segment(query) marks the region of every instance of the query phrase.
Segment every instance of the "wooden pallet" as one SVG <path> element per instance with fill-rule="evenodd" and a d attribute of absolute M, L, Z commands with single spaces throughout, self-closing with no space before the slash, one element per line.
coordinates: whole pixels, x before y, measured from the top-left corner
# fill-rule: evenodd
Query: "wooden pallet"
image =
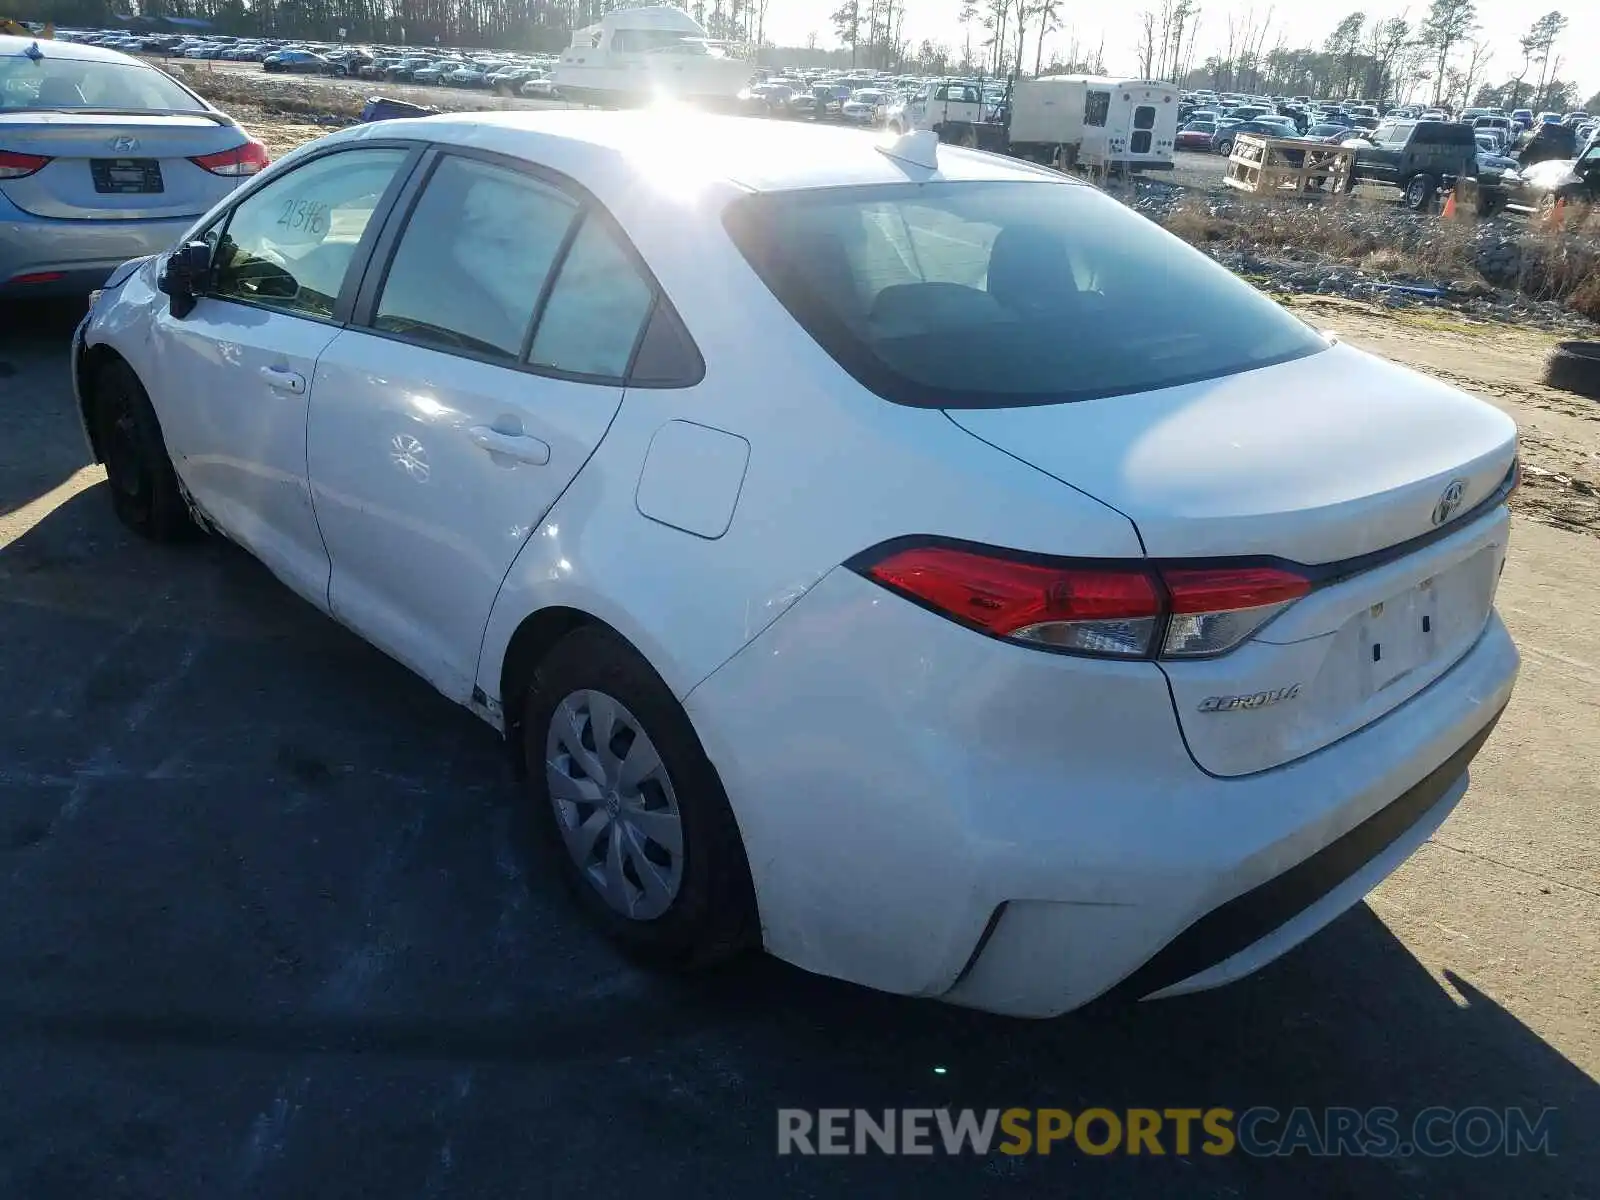
<path fill-rule="evenodd" d="M 1302 193 L 1319 191 L 1318 182 L 1339 179 L 1352 170 L 1355 153 L 1353 149 L 1292 139 L 1271 138 L 1253 134 L 1241 134 L 1235 138 L 1224 181 L 1228 186 L 1252 193 Z"/>

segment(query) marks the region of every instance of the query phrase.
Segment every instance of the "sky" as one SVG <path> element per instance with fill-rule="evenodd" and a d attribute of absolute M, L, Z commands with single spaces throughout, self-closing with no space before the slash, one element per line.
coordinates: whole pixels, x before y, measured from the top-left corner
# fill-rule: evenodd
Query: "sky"
<path fill-rule="evenodd" d="M 1579 80 L 1585 98 L 1600 88 L 1600 1 L 1581 0 L 1478 0 L 1479 38 L 1495 48 L 1488 75 L 1496 83 L 1515 77 L 1522 63 L 1518 40 L 1537 16 L 1553 7 L 1565 12 L 1571 23 L 1555 51 L 1564 59 L 1560 76 Z M 1063 30 L 1045 39 L 1045 58 L 1056 44 L 1064 50 L 1074 31 L 1082 45 L 1096 45 L 1104 37 L 1106 64 L 1112 74 L 1137 75 L 1136 45 L 1140 12 L 1146 7 L 1159 7 L 1159 0 L 1121 5 L 1064 0 L 1062 7 Z M 1319 46 L 1343 14 L 1360 9 L 1370 18 L 1406 14 L 1414 23 L 1427 12 L 1428 0 L 1375 0 L 1368 6 L 1356 0 L 1331 4 L 1323 0 L 1280 0 L 1272 6 L 1272 29 L 1265 44 L 1271 49 L 1280 31 L 1289 47 Z M 838 0 L 770 0 L 767 18 L 769 37 L 779 45 L 805 45 L 808 34 L 816 33 L 818 46 L 836 46 L 828 16 Z M 915 44 L 926 38 L 959 47 L 964 37 L 955 16 L 961 0 L 906 0 L 905 35 Z M 1239 18 L 1252 10 L 1263 18 L 1271 0 L 1200 0 L 1201 24 L 1194 58 L 1197 63 L 1223 47 L 1229 15 Z"/>

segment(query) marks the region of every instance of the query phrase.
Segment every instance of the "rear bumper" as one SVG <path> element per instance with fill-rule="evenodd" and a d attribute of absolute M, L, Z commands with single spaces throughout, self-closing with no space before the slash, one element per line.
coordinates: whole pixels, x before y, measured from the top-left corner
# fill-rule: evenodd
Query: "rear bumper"
<path fill-rule="evenodd" d="M 1311 935 L 1364 896 L 1442 822 L 1466 789 L 1465 767 L 1511 695 L 1517 654 L 1497 614 L 1465 656 L 1431 686 L 1364 730 L 1291 764 L 1242 778 L 1219 779 L 1200 772 L 1182 745 L 1170 699 L 1154 664 L 1116 663 L 1048 655 L 979 637 L 839 569 L 830 575 L 687 697 L 687 709 L 727 789 L 744 838 L 768 950 L 804 968 L 887 990 L 1021 1016 L 1047 1017 L 1081 1006 L 1117 985 L 1139 998 L 1208 988 L 1252 972 Z"/>
<path fill-rule="evenodd" d="M 201 214 L 166 219 L 109 221 L 49 219 L 26 214 L 0 196 L 0 299 L 84 295 L 102 285 L 110 272 L 126 260 L 167 251 L 188 229 Z M 32 282 L 19 281 L 19 277 L 57 276 Z"/>
<path fill-rule="evenodd" d="M 1297 865 L 1208 912 L 1113 989 L 1112 995 L 1133 999 L 1195 991 L 1241 978 L 1302 940 L 1327 922 L 1317 919 L 1325 909 L 1328 920 L 1346 910 L 1403 861 L 1445 819 L 1465 791 L 1468 765 L 1492 733 L 1501 713 L 1497 712 L 1487 725 L 1431 773 L 1383 809 Z"/>

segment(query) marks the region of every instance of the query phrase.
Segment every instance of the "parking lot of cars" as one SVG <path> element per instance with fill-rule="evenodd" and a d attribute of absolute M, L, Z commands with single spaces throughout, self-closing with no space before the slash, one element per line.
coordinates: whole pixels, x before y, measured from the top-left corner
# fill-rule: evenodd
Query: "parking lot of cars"
<path fill-rule="evenodd" d="M 1325 181 L 1345 187 L 1360 181 L 1395 184 L 1408 206 L 1427 211 L 1454 185 L 1456 174 L 1429 170 L 1387 170 L 1385 157 L 1415 136 L 1415 127 L 1457 122 L 1472 128 L 1461 140 L 1478 142 L 1478 152 L 1463 166 L 1482 186 L 1473 194 L 1481 213 L 1507 208 L 1547 213 L 1561 200 L 1589 200 L 1598 194 L 1591 170 L 1578 166 L 1600 123 L 1588 112 L 1542 113 L 1467 108 L 1458 113 L 1372 99 L 1330 99 L 1201 91 L 1183 94 L 1173 149 L 1230 156 L 1238 133 L 1348 146 L 1356 150 L 1356 172 L 1347 179 Z M 550 100 L 562 98 L 553 74 L 558 56 L 414 46 L 366 46 L 220 36 L 136 35 L 121 31 L 70 31 L 64 35 L 128 51 L 196 61 L 257 65 L 265 72 L 468 90 Z M 752 63 L 752 83 L 738 98 L 744 111 L 758 115 L 831 121 L 874 127 L 909 128 L 908 111 L 930 81 L 888 71 L 757 68 Z M 1008 120 L 1008 90 L 1004 80 L 973 80 L 972 121 L 1003 124 Z M 1549 160 L 1566 161 L 1569 169 L 1541 168 L 1525 178 L 1523 172 Z"/>
<path fill-rule="evenodd" d="M 559 98 L 559 91 L 549 78 L 557 55 L 413 46 L 358 46 L 277 38 L 259 39 L 215 35 L 137 34 L 114 30 L 68 30 L 59 35 L 125 52 L 176 60 L 255 65 L 269 74 L 297 74 L 468 89 L 539 98 Z M 807 117 L 884 126 L 926 80 L 920 76 L 873 70 L 752 68 L 753 84 L 742 97 L 748 110 L 762 115 Z M 1005 83 L 991 80 L 979 85 L 988 114 L 994 115 L 1004 102 Z"/>
<path fill-rule="evenodd" d="M 1600 197 L 1590 150 L 1600 146 L 1600 120 L 1582 109 L 1564 114 L 1465 108 L 1458 113 L 1412 105 L 1348 101 L 1313 101 L 1308 98 L 1206 93 L 1185 95 L 1177 148 L 1231 155 L 1239 133 L 1353 148 L 1355 171 L 1331 182 L 1346 189 L 1361 181 L 1397 186 L 1407 206 L 1420 212 L 1435 209 L 1441 189 L 1452 188 L 1459 177 L 1476 181 L 1479 212 L 1490 213 L 1508 207 L 1548 215 L 1559 200 L 1590 201 Z"/>

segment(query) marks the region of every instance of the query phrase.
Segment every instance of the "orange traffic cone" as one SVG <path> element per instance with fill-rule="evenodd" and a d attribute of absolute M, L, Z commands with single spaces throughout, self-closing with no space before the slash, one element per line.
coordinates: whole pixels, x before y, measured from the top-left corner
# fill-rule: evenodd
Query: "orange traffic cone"
<path fill-rule="evenodd" d="M 1454 220 L 1456 213 L 1456 195 L 1454 189 L 1448 193 L 1441 215 L 1442 219 L 1447 220 Z"/>

